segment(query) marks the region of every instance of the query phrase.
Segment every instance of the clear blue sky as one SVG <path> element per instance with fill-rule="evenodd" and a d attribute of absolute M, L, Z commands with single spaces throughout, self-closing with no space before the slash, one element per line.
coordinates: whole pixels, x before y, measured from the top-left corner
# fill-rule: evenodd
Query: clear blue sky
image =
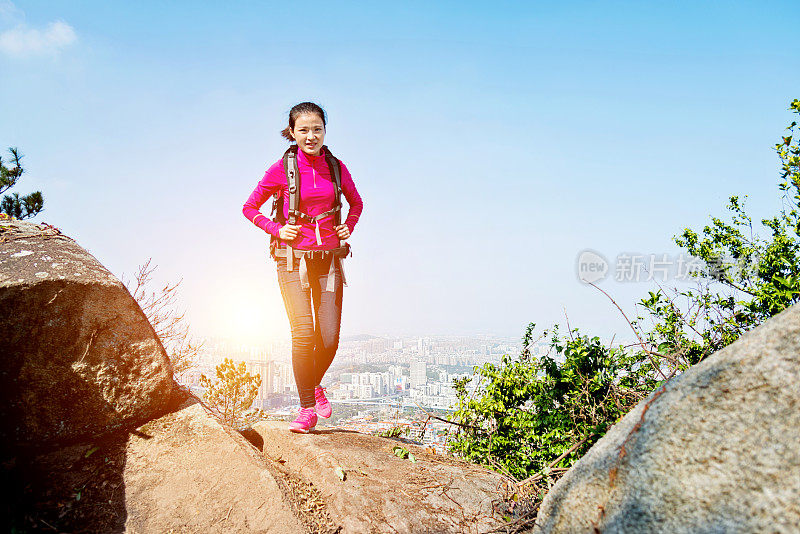
<path fill-rule="evenodd" d="M 286 147 L 279 135 L 292 104 L 309 99 L 324 105 L 330 115 L 326 143 L 349 166 L 366 206 L 351 241 L 355 255 L 347 260 L 342 333 L 411 334 L 486 333 L 521 336 L 528 321 L 544 326 L 563 321 L 602 336 L 630 336 L 616 309 L 602 294 L 576 280 L 575 260 L 588 247 L 612 259 L 621 252 L 676 253 L 671 237 L 686 226 L 700 227 L 713 215 L 722 215 L 729 194 L 749 195 L 748 208 L 757 218 L 779 209 L 777 159 L 772 149 L 789 120 L 788 102 L 800 96 L 800 66 L 797 37 L 800 15 L 796 2 L 416 2 L 368 3 L 42 2 L 0 2 L 0 147 L 19 146 L 28 172 L 16 191 L 43 190 L 47 209 L 35 219 L 60 226 L 117 275 L 129 274 L 151 256 L 163 281 L 183 278 L 180 297 L 199 334 L 235 335 L 246 341 L 289 335 L 266 235 L 242 217 L 241 206 L 263 173 Z M 629 313 L 653 283 L 619 283 L 608 278 L 602 284 Z"/>

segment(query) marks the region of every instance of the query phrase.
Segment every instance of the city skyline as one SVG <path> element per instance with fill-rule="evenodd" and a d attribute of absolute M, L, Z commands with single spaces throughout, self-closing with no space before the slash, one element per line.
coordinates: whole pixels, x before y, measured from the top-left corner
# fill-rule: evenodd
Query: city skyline
<path fill-rule="evenodd" d="M 339 406 L 359 407 L 367 411 L 386 409 L 391 406 L 401 409 L 427 408 L 441 410 L 452 410 L 457 400 L 452 380 L 474 377 L 476 369 L 487 363 L 498 364 L 504 355 L 518 356 L 521 350 L 520 341 L 499 337 L 432 336 L 418 337 L 392 337 L 360 336 L 350 340 L 341 340 L 338 352 L 323 381 L 330 400 Z M 230 340 L 215 339 L 203 348 L 195 367 L 177 379 L 202 395 L 201 375 L 213 376 L 217 365 L 227 358 L 236 364 L 244 363 L 251 376 L 259 375 L 261 382 L 253 405 L 254 409 L 264 409 L 270 414 L 290 412 L 298 404 L 297 389 L 293 374 L 290 343 L 276 342 L 268 346 L 245 346 Z M 541 340 L 529 346 L 531 355 L 538 357 L 550 350 L 549 344 Z M 467 386 L 470 391 L 478 381 L 471 381 Z"/>
<path fill-rule="evenodd" d="M 336 421 L 342 418 L 341 408 L 348 406 L 356 410 L 355 414 L 392 409 L 421 409 L 452 410 L 457 402 L 453 380 L 473 377 L 476 368 L 486 363 L 498 363 L 504 354 L 516 353 L 520 350 L 511 340 L 468 338 L 363 338 L 351 341 L 344 340 L 323 382 L 329 399 L 338 407 Z M 251 408 L 265 410 L 270 417 L 291 412 L 298 404 L 297 387 L 294 379 L 290 344 L 275 343 L 269 347 L 248 347 L 216 339 L 202 350 L 194 367 L 176 378 L 199 395 L 203 395 L 202 374 L 213 378 L 217 365 L 228 358 L 238 365 L 243 362 L 249 374 L 259 377 L 260 383 Z M 544 347 L 540 345 L 531 348 L 534 354 L 539 354 Z M 348 422 L 354 412 L 345 410 L 344 417 Z M 473 389 L 478 382 L 472 382 L 467 389 Z"/>

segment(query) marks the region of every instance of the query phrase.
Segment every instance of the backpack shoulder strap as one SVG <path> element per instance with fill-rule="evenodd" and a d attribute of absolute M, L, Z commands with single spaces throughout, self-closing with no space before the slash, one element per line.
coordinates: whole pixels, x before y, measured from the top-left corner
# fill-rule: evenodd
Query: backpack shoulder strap
<path fill-rule="evenodd" d="M 296 216 L 299 207 L 300 175 L 297 163 L 297 145 L 292 145 L 285 152 L 283 158 L 283 164 L 287 182 L 289 196 L 288 215 L 287 224 L 296 224 Z"/>
<path fill-rule="evenodd" d="M 284 154 L 283 159 L 283 164 L 286 177 L 289 196 L 288 217 L 286 222 L 293 225 L 296 224 L 296 214 L 298 213 L 300 184 L 300 175 L 297 163 L 297 145 L 291 145 Z M 287 271 L 293 271 L 294 255 L 292 247 L 287 242 L 286 247 Z"/>

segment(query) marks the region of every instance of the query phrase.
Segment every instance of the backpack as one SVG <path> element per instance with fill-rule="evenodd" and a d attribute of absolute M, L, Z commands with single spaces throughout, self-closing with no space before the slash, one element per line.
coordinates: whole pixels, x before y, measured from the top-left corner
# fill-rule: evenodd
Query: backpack
<path fill-rule="evenodd" d="M 298 146 L 294 143 L 285 152 L 282 159 L 288 187 L 288 218 L 284 216 L 284 198 L 282 189 L 275 193 L 270 216 L 272 220 L 282 225 L 287 224 L 297 224 L 297 219 L 304 219 L 315 224 L 315 231 L 318 245 L 322 243 L 318 224 L 319 220 L 332 214 L 334 215 L 334 226 L 341 225 L 341 168 L 339 160 L 333 156 L 327 146 L 323 145 L 322 149 L 333 181 L 335 200 L 334 207 L 313 217 L 299 210 L 301 177 L 297 163 L 297 156 Z M 270 235 L 270 253 L 274 260 L 280 257 L 287 257 L 287 270 L 292 270 L 294 258 L 298 256 L 303 260 L 307 257 L 313 258 L 317 255 L 324 257 L 326 253 L 332 253 L 339 258 L 346 257 L 350 251 L 349 243 L 340 244 L 338 248 L 331 251 L 305 251 L 293 250 L 291 246 L 281 241 L 278 237 Z M 305 275 L 305 263 L 301 261 L 301 269 Z M 331 260 L 331 272 L 335 261 Z"/>

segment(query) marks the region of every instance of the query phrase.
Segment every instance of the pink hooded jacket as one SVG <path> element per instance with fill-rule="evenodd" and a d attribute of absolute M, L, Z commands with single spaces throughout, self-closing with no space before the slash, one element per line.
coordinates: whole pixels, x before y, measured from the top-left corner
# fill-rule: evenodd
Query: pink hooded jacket
<path fill-rule="evenodd" d="M 310 156 L 298 149 L 297 163 L 300 174 L 300 199 L 298 209 L 311 217 L 332 209 L 335 203 L 333 181 L 322 151 L 319 156 Z M 282 158 L 270 166 L 245 203 L 242 210 L 245 217 L 263 230 L 279 238 L 280 223 L 271 220 L 258 210 L 275 192 L 280 191 L 284 199 L 284 216 L 288 218 L 288 186 Z M 334 229 L 334 213 L 318 221 L 322 245 L 317 243 L 314 224 L 299 217 L 298 222 L 301 226 L 296 238 L 288 243 L 292 248 L 306 250 L 329 250 L 339 246 L 339 239 Z M 363 203 L 345 163 L 341 162 L 341 188 L 349 207 L 345 223 L 351 234 L 363 210 Z"/>

